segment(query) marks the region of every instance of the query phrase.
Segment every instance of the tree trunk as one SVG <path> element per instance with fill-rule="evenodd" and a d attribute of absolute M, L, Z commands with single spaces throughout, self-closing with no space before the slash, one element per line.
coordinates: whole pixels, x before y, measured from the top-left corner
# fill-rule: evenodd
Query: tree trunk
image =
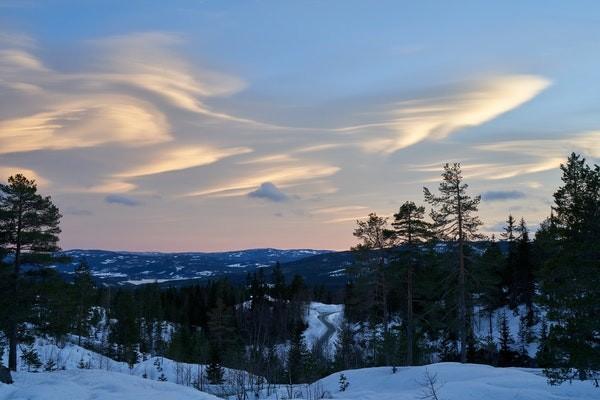
<path fill-rule="evenodd" d="M 464 248 L 463 221 L 461 198 L 459 183 L 457 183 L 457 198 L 458 220 L 459 252 L 459 297 L 458 301 L 459 315 L 459 328 L 460 350 L 460 363 L 466 363 L 467 359 L 466 351 L 467 331 L 466 309 L 465 298 L 466 294 L 465 285 L 465 271 Z"/>
<path fill-rule="evenodd" d="M 22 207 L 19 203 L 17 226 L 16 245 L 14 265 L 14 278 L 12 298 L 14 302 L 18 302 L 17 297 L 19 293 L 18 284 L 19 280 L 20 268 L 21 244 L 22 214 Z M 9 323 L 8 331 L 9 349 L 8 366 L 11 371 L 17 371 L 17 321 L 16 310 L 14 310 Z M 15 307 L 19 307 L 18 303 Z"/>
<path fill-rule="evenodd" d="M 0 383 L 8 384 L 12 384 L 13 382 L 11 375 L 11 373 L 9 369 L 1 365 L 0 366 Z"/>
<path fill-rule="evenodd" d="M 407 272 L 407 365 L 413 365 L 413 349 L 414 345 L 413 343 L 414 339 L 413 312 L 413 299 L 412 276 L 412 266 L 409 264 Z"/>
<path fill-rule="evenodd" d="M 464 247 L 462 237 L 459 241 L 459 305 L 459 328 L 460 350 L 460 363 L 466 363 L 467 359 L 466 354 L 467 330 L 466 324 L 467 322 L 466 315 L 465 292 L 465 276 L 464 253 Z"/>

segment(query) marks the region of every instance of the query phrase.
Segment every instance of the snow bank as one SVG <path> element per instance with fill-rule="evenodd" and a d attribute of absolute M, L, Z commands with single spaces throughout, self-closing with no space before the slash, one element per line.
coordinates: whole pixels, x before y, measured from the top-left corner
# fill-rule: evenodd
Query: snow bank
<path fill-rule="evenodd" d="M 450 363 L 441 363 L 417 367 L 400 367 L 394 375 L 390 367 L 373 368 L 343 371 L 329 376 L 317 382 L 321 390 L 328 392 L 334 399 L 361 400 L 411 400 L 423 398 L 423 384 L 426 373 L 437 376 L 437 392 L 440 399 L 447 400 L 505 400 L 509 399 L 530 400 L 583 400 L 600 399 L 600 389 L 595 388 L 591 382 L 575 382 L 558 386 L 550 386 L 540 370 L 511 368 L 497 368 L 485 365 Z M 345 392 L 339 392 L 339 380 L 341 372 L 346 376 L 349 385 Z"/>
<path fill-rule="evenodd" d="M 190 388 L 167 382 L 159 382 L 119 373 L 97 370 L 68 370 L 54 372 L 32 373 L 21 372 L 13 374 L 14 384 L 10 385 L 0 384 L 0 400 L 84 400 L 101 399 L 124 400 L 215 400 L 219 398 Z"/>
<path fill-rule="evenodd" d="M 257 377 L 245 371 L 223 368 L 225 385 L 209 385 L 206 376 L 206 365 L 182 363 L 163 357 L 150 357 L 137 363 L 130 369 L 127 363 L 116 361 L 93 351 L 81 347 L 71 343 L 66 343 L 62 348 L 42 338 L 37 338 L 34 347 L 38 353 L 42 366 L 39 371 L 42 371 L 49 360 L 54 361 L 54 370 L 81 370 L 107 372 L 115 372 L 127 375 L 146 378 L 152 381 L 166 381 L 184 386 L 200 386 L 203 390 L 213 393 L 221 393 L 233 390 L 229 387 L 235 382 L 239 382 L 241 378 L 245 385 L 249 386 L 256 382 Z M 27 368 L 20 360 L 21 351 L 19 347 L 18 352 L 19 369 L 23 371 Z M 7 361 L 7 354 L 3 354 L 5 366 Z"/>

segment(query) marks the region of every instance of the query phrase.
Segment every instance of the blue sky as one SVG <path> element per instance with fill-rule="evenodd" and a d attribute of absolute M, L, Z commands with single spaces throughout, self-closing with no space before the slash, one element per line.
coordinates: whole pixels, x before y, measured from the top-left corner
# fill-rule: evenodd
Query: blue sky
<path fill-rule="evenodd" d="M 354 221 L 372 211 L 389 217 L 406 199 L 422 203 L 422 186 L 436 187 L 442 163 L 460 161 L 473 194 L 484 194 L 480 210 L 485 232 L 496 232 L 509 212 L 526 218 L 533 228 L 548 215 L 552 193 L 559 183 L 558 166 L 570 151 L 582 152 L 592 162 L 600 159 L 600 68 L 600 5 L 596 2 L 460 2 L 258 1 L 116 2 L 18 1 L 0 1 L 0 177 L 21 171 L 38 179 L 41 191 L 51 194 L 63 212 L 62 247 L 140 250 L 212 250 L 257 247 L 307 247 L 341 249 L 351 246 Z"/>

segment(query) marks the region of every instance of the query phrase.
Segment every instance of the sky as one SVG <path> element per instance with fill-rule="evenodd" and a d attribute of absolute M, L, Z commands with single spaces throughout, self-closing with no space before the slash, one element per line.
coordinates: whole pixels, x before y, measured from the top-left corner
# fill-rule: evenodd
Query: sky
<path fill-rule="evenodd" d="M 483 195 L 479 211 L 485 234 L 499 233 L 509 213 L 526 219 L 532 230 L 549 215 L 553 192 L 560 183 L 559 165 L 574 150 L 593 162 L 600 162 L 600 3 L 593 1 L 506 1 L 502 2 L 366 1 L 72 1 L 0 0 L 0 180 L 19 172 L 36 179 L 41 193 L 50 195 L 63 213 L 61 247 L 142 251 L 212 251 L 262 247 L 345 249 L 356 243 L 352 233 L 357 220 L 373 212 L 390 218 L 404 201 L 423 203 L 423 186 L 436 190 L 444 162 L 460 162 L 471 195 Z"/>

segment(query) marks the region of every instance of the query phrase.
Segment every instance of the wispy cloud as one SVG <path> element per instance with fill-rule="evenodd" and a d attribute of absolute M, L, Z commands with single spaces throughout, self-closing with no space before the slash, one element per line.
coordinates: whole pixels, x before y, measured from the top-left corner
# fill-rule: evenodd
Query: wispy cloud
<path fill-rule="evenodd" d="M 365 150 L 377 152 L 391 153 L 413 145 L 427 139 L 442 139 L 463 128 L 477 126 L 496 118 L 502 114 L 514 109 L 533 98 L 551 83 L 547 79 L 531 75 L 510 75 L 495 77 L 456 89 L 450 94 L 408 100 L 390 105 L 393 110 L 383 113 L 380 120 L 334 129 L 339 132 L 369 132 L 369 137 L 363 139 L 362 146 Z"/>
<path fill-rule="evenodd" d="M 60 103 L 52 106 L 52 110 L 17 118 L 0 121 L 0 153 L 28 152 L 45 149 L 56 150 L 75 148 L 91 147 L 109 143 L 115 143 L 128 146 L 138 146 L 161 143 L 171 140 L 172 136 L 168 132 L 169 126 L 164 115 L 149 103 L 127 96 L 105 95 L 92 98 L 82 98 Z"/>
<path fill-rule="evenodd" d="M 526 195 L 524 192 L 513 190 L 506 191 L 488 191 L 481 193 L 481 197 L 483 201 L 491 202 L 498 201 L 505 201 L 509 200 L 522 199 L 526 197 Z"/>
<path fill-rule="evenodd" d="M 117 174 L 114 176 L 120 178 L 137 177 L 157 174 L 187 169 L 214 163 L 224 158 L 251 152 L 252 149 L 244 147 L 226 148 L 222 149 L 205 146 L 189 146 L 174 149 L 162 152 L 145 165 L 139 166 Z"/>
<path fill-rule="evenodd" d="M 549 139 L 536 139 L 522 140 L 502 141 L 479 145 L 478 144 L 477 149 L 498 152 L 508 152 L 542 158 L 558 157 L 566 157 L 568 152 L 575 151 L 579 151 L 593 157 L 600 157 L 600 131 L 591 131 L 582 133 L 569 135 L 561 138 Z"/>
<path fill-rule="evenodd" d="M 318 164 L 306 164 L 304 165 L 296 165 L 267 169 L 256 171 L 254 175 L 217 186 L 188 193 L 186 196 L 219 196 L 224 197 L 245 195 L 249 189 L 253 189 L 265 182 L 270 182 L 279 186 L 299 183 L 333 175 L 339 171 L 340 167 Z"/>
<path fill-rule="evenodd" d="M 134 207 L 139 206 L 143 203 L 133 198 L 121 195 L 109 195 L 105 197 L 105 202 L 111 204 L 124 205 L 122 206 Z"/>

